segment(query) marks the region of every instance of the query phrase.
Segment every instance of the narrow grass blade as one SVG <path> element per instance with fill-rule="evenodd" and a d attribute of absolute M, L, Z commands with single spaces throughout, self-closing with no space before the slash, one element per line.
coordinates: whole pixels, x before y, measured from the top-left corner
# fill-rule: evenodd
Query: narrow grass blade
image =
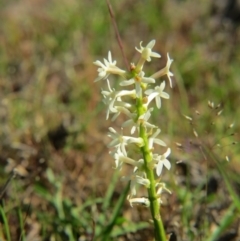
<path fill-rule="evenodd" d="M 125 200 L 126 200 L 128 194 L 130 189 L 130 181 L 126 186 L 118 200 L 118 202 L 116 204 L 112 214 L 112 217 L 109 223 L 103 231 L 101 235 L 100 236 L 100 240 L 105 241 L 107 241 L 108 240 L 111 233 L 111 231 L 112 231 L 117 219 L 118 218 Z"/>

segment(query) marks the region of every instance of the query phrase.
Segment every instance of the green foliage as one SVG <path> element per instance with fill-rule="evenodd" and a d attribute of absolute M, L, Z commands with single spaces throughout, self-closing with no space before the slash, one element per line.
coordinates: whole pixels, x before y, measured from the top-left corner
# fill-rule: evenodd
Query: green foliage
<path fill-rule="evenodd" d="M 120 216 L 120 213 L 129 188 L 128 185 L 123 193 L 119 198 L 119 201 L 113 209 L 112 204 L 112 198 L 115 188 L 117 175 L 114 176 L 111 184 L 109 187 L 105 197 L 101 198 L 90 197 L 85 201 L 83 205 L 77 206 L 69 199 L 63 196 L 63 187 L 62 180 L 55 177 L 51 169 L 47 169 L 47 175 L 50 182 L 54 187 L 53 193 L 51 195 L 48 190 L 40 186 L 36 186 L 36 193 L 48 201 L 55 211 L 51 216 L 45 214 L 39 213 L 39 218 L 46 228 L 47 229 L 52 228 L 52 235 L 58 240 L 64 240 L 63 237 L 65 237 L 69 240 L 75 240 L 79 237 L 84 236 L 90 236 L 95 240 L 111 240 L 116 237 L 148 227 L 148 223 L 144 222 L 134 223 Z M 46 239 L 48 236 L 46 232 L 45 237 Z"/>

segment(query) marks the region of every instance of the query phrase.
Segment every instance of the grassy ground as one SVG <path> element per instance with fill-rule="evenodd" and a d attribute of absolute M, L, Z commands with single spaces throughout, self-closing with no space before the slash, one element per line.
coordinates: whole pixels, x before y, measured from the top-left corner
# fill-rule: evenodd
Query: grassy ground
<path fill-rule="evenodd" d="M 114 208 L 125 186 L 119 179 L 113 168 L 113 161 L 109 155 L 106 146 L 109 141 L 106 135 L 109 126 L 120 126 L 120 119 L 115 124 L 105 120 L 105 111 L 100 94 L 101 84 L 92 82 L 97 77 L 96 67 L 91 62 L 106 57 L 109 49 L 123 68 L 124 64 L 105 1 L 30 0 L 0 1 L 0 173 L 1 197 L 0 216 L 0 240 L 93 240 L 150 240 L 154 238 L 148 210 L 142 207 L 131 208 L 126 202 L 108 238 L 103 239 L 102 235 L 114 212 Z M 239 240 L 240 182 L 239 147 L 236 143 L 239 137 L 240 72 L 239 68 L 240 54 L 240 30 L 237 23 L 228 18 L 222 21 L 223 12 L 220 6 L 214 5 L 207 1 L 152 1 L 116 1 L 112 3 L 125 52 L 130 63 L 137 60 L 137 54 L 134 48 L 141 40 L 145 44 L 155 38 L 157 42 L 154 50 L 162 54 L 163 59 L 152 67 L 156 70 L 165 64 L 167 51 L 174 60 L 172 67 L 174 74 L 174 88 L 166 90 L 171 94 L 171 101 L 164 103 L 161 113 L 154 111 L 154 120 L 161 126 L 163 138 L 172 148 L 171 160 L 172 166 L 171 172 L 165 173 L 164 178 L 172 192 L 163 196 L 162 212 L 167 232 L 173 234 L 171 240 Z M 213 101 L 218 108 L 209 109 L 208 100 Z M 183 115 L 191 116 L 194 120 L 190 123 Z M 235 123 L 234 128 L 228 128 L 231 123 Z M 198 137 L 194 136 L 193 129 L 198 133 Z M 18 172 L 14 178 L 13 168 Z M 226 155 L 231 160 L 226 162 Z M 217 114 L 223 109 L 222 115 Z"/>

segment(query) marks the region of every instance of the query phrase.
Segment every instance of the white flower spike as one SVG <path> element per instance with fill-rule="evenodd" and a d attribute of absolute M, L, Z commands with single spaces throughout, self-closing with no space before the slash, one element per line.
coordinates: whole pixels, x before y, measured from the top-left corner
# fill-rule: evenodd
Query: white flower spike
<path fill-rule="evenodd" d="M 159 216 L 159 206 L 161 202 L 161 194 L 163 190 L 170 191 L 165 187 L 165 183 L 158 183 L 156 178 L 162 175 L 163 168 L 170 170 L 171 164 L 168 158 L 171 152 L 170 148 L 167 148 L 166 152 L 161 155 L 153 153 L 154 145 L 166 146 L 165 142 L 158 138 L 160 132 L 160 128 L 151 122 L 151 117 L 154 107 L 148 107 L 155 102 L 158 109 L 162 107 L 162 99 L 166 100 L 170 98 L 169 94 L 165 92 L 166 82 L 163 81 L 154 87 L 148 87 L 156 82 L 156 78 L 166 75 L 172 88 L 172 78 L 173 74 L 170 70 L 172 60 L 167 53 L 167 62 L 165 67 L 151 75 L 146 75 L 143 69 L 145 63 L 152 61 L 152 58 L 160 58 L 161 55 L 153 51 L 155 40 L 151 40 L 144 48 L 141 41 L 140 48 L 135 48 L 140 54 L 140 58 L 136 66 L 131 63 L 131 71 L 126 71 L 116 66 L 117 62 L 113 60 L 110 50 L 108 53 L 108 58 L 103 60 L 103 62 L 97 61 L 93 63 L 98 66 L 98 76 L 94 81 L 105 80 L 107 87 L 102 90 L 103 101 L 107 108 L 106 120 L 112 114 L 111 120 L 114 121 L 118 118 L 117 126 L 121 126 L 121 131 L 117 132 L 113 127 L 109 128 L 108 136 L 111 140 L 108 146 L 111 150 L 110 153 L 115 163 L 114 168 L 120 170 L 124 167 L 131 168 L 129 175 L 122 177 L 123 180 L 130 181 L 130 194 L 128 198 L 131 206 L 137 204 L 151 207 L 153 217 Z M 146 187 L 149 197 L 137 197 L 138 186 Z M 114 84 L 114 89 L 110 85 L 110 79 L 112 75 L 118 75 L 121 79 L 118 85 Z M 128 119 L 119 123 L 121 114 Z M 123 131 L 128 134 L 123 136 Z"/>

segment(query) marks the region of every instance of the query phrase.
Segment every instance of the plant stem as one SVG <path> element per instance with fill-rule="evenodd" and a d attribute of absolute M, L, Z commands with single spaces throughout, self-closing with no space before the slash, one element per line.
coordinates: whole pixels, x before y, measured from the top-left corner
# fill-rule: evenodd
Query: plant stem
<path fill-rule="evenodd" d="M 141 123 L 140 128 L 140 136 L 144 141 L 144 145 L 141 149 L 144 161 L 144 166 L 145 172 L 149 181 L 150 181 L 150 186 L 148 189 L 148 197 L 150 202 L 150 206 L 151 214 L 153 219 L 155 231 L 155 240 L 158 241 L 167 241 L 165 232 L 163 224 L 160 213 L 160 206 L 157 195 L 156 191 L 155 182 L 154 169 L 153 171 L 154 166 L 152 164 L 152 154 L 150 149 L 149 151 L 148 142 L 148 136 L 146 132 L 146 128 Z M 142 100 L 143 99 L 139 98 L 136 103 L 138 115 L 142 115 L 144 111 Z"/>
<path fill-rule="evenodd" d="M 155 180 L 153 169 L 151 166 L 151 162 L 152 160 L 149 148 L 148 147 L 148 138 L 146 134 L 145 128 L 141 125 L 140 128 L 140 135 L 143 139 L 145 144 L 141 149 L 143 156 L 144 160 L 145 170 L 147 177 L 150 182 L 150 186 L 148 189 L 148 195 L 149 197 L 151 214 L 153 219 L 155 230 L 155 237 L 156 241 L 166 241 L 166 237 L 164 228 L 160 214 L 160 205 L 158 201 L 158 198 L 156 193 Z"/>

